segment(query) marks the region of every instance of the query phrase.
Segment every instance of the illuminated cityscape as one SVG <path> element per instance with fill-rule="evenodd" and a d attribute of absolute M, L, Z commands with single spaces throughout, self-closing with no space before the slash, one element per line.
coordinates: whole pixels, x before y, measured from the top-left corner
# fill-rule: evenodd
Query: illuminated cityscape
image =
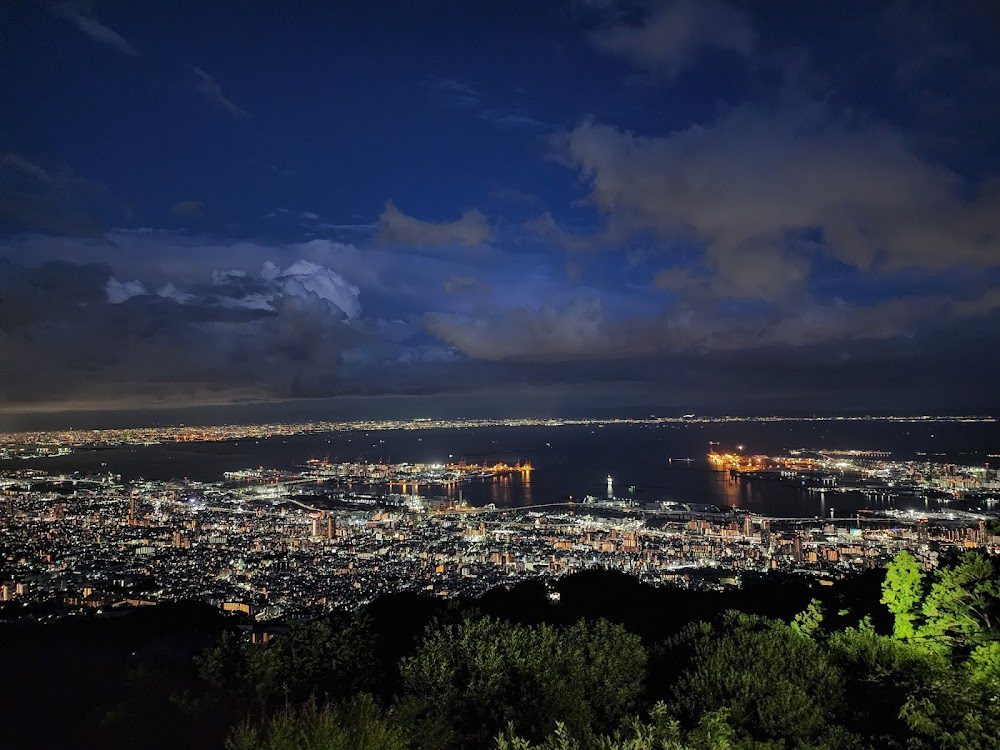
<path fill-rule="evenodd" d="M 530 488 L 532 464 L 415 464 L 337 463 L 312 458 L 293 471 L 263 468 L 227 472 L 216 481 L 122 481 L 111 474 L 59 475 L 28 467 L 0 475 L 0 547 L 8 577 L 0 588 L 4 619 L 63 618 L 192 599 L 257 620 L 308 616 L 334 608 L 354 608 L 390 591 L 414 591 L 437 597 L 471 596 L 536 577 L 558 577 L 594 567 L 627 572 L 645 583 L 704 589 L 739 587 L 745 579 L 775 571 L 799 573 L 829 583 L 848 574 L 883 566 L 904 548 L 929 565 L 948 549 L 1000 550 L 1000 537 L 989 523 L 1000 497 L 1000 471 L 983 467 L 891 460 L 887 454 L 869 451 L 791 451 L 780 457 L 711 451 L 706 458 L 726 483 L 782 482 L 808 493 L 858 492 L 877 497 L 895 495 L 962 497 L 977 499 L 984 511 L 901 512 L 891 509 L 809 518 L 772 517 L 697 502 L 653 501 L 616 496 L 610 475 L 606 495 L 578 499 L 536 498 L 534 505 L 516 508 L 470 506 L 461 494 L 470 482 L 506 482 L 512 474 Z M 271 434 L 277 428 L 228 428 L 100 434 L 97 444 L 138 436 L 145 440 Z M 30 445 L 52 439 L 21 436 Z"/>

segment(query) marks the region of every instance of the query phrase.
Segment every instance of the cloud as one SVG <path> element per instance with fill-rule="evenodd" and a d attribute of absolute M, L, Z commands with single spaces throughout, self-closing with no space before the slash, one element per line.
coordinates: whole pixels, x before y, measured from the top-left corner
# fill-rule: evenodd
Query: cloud
<path fill-rule="evenodd" d="M 218 108 L 239 119 L 244 119 L 249 117 L 248 113 L 225 96 L 220 85 L 215 78 L 198 67 L 192 66 L 191 69 L 197 77 L 195 89 L 207 101 Z"/>
<path fill-rule="evenodd" d="M 0 153 L 0 174 L 12 177 L 18 173 L 36 184 L 50 184 L 54 180 L 48 171 L 16 153 L 7 153 Z"/>
<path fill-rule="evenodd" d="M 360 314 L 359 291 L 357 287 L 347 283 L 340 275 L 330 269 L 305 260 L 299 260 L 270 279 L 279 284 L 283 295 L 306 298 L 312 295 L 342 311 L 347 318 L 353 318 Z M 266 279 L 277 268 L 272 264 L 266 267 L 263 274 Z"/>
<path fill-rule="evenodd" d="M 489 224 L 485 216 L 477 210 L 466 210 L 458 221 L 438 223 L 422 221 L 405 214 L 389 201 L 379 219 L 378 238 L 383 242 L 415 245 L 429 247 L 456 245 L 467 247 L 475 247 L 487 241 L 492 233 Z"/>
<path fill-rule="evenodd" d="M 378 223 L 336 223 L 320 222 L 315 225 L 318 229 L 335 230 L 354 232 L 361 234 L 370 234 L 378 229 Z"/>
<path fill-rule="evenodd" d="M 454 314 L 429 313 L 424 322 L 431 333 L 470 357 L 486 360 L 503 360 L 560 361 L 591 358 L 603 354 L 603 322 L 600 302 L 595 299 L 577 301 L 563 308 L 545 307 L 529 310 L 514 310 L 495 317 L 477 319 Z"/>
<path fill-rule="evenodd" d="M 103 237 L 103 225 L 93 214 L 101 208 L 106 192 L 102 185 L 77 177 L 68 169 L 50 170 L 38 165 L 18 153 L 0 153 L 0 222 L 8 223 L 22 230 L 42 231 L 53 234 Z"/>
<path fill-rule="evenodd" d="M 349 217 L 355 221 L 331 221 L 323 220 L 323 216 L 314 211 L 300 210 L 293 211 L 283 208 L 278 208 L 267 212 L 262 218 L 271 221 L 291 231 L 305 230 L 306 235 L 311 237 L 321 233 L 334 233 L 339 236 L 360 237 L 371 234 L 378 229 L 378 224 L 374 222 L 362 222 L 363 217 L 356 215 Z"/>
<path fill-rule="evenodd" d="M 595 293 L 585 293 L 548 305 L 515 309 L 501 307 L 503 299 L 474 315 L 455 313 L 428 313 L 423 322 L 431 334 L 469 357 L 490 362 L 535 363 L 562 363 L 603 362 L 610 367 L 627 360 L 630 368 L 666 358 L 715 356 L 727 353 L 802 352 L 802 357 L 814 356 L 815 350 L 825 348 L 824 358 L 881 342 L 887 346 L 915 340 L 931 341 L 935 337 L 993 331 L 1000 308 L 1000 291 L 989 288 L 971 299 L 943 294 L 910 294 L 871 303 L 850 303 L 837 298 L 827 302 L 805 301 L 783 307 L 677 303 L 659 312 L 640 308 L 639 312 L 624 314 L 610 310 Z M 668 270 L 662 281 L 669 289 L 697 282 Z"/>
<path fill-rule="evenodd" d="M 511 109 L 503 107 L 495 107 L 487 108 L 482 106 L 483 94 L 473 86 L 453 78 L 440 78 L 430 82 L 430 87 L 440 98 L 453 107 L 476 111 L 480 119 L 495 126 L 507 128 L 528 128 L 537 129 L 550 128 L 549 124 L 518 109 Z"/>
<path fill-rule="evenodd" d="M 442 285 L 445 291 L 449 294 L 469 294 L 474 293 L 481 294 L 490 292 L 490 285 L 483 282 L 476 277 L 464 275 L 457 275 L 446 278 Z"/>
<path fill-rule="evenodd" d="M 228 270 L 214 270 L 211 275 L 213 285 L 220 286 L 224 286 L 236 282 L 241 282 L 247 278 L 247 272 L 239 269 L 230 269 Z M 266 278 L 270 277 L 272 279 L 278 275 L 277 268 L 273 263 L 267 262 L 261 275 Z"/>
<path fill-rule="evenodd" d="M 174 215 L 193 220 L 201 220 L 204 216 L 205 203 L 201 201 L 180 201 L 173 205 L 171 211 Z"/>
<path fill-rule="evenodd" d="M 938 270 L 958 266 L 989 268 L 1000 265 L 1000 184 L 987 182 L 977 193 L 950 171 L 921 159 L 899 133 L 887 126 L 837 119 L 823 106 L 802 104 L 773 110 L 739 107 L 728 110 L 715 123 L 694 126 L 659 137 L 642 136 L 587 120 L 556 142 L 559 159 L 576 168 L 589 186 L 588 201 L 606 217 L 610 227 L 654 234 L 668 244 L 703 246 L 704 273 L 712 275 L 712 291 L 724 297 L 773 299 L 805 287 L 816 252 L 868 272 L 887 273 L 904 269 Z"/>
<path fill-rule="evenodd" d="M 496 110 L 490 109 L 480 111 L 480 118 L 490 123 L 503 127 L 522 127 L 539 129 L 550 128 L 549 124 L 523 112 L 510 110 Z"/>
<path fill-rule="evenodd" d="M 71 316 L 77 309 L 94 304 L 103 304 L 106 299 L 105 284 L 111 274 L 110 268 L 103 263 L 80 264 L 58 261 L 49 261 L 32 268 L 26 268 L 17 263 L 0 259 L 0 339 L 6 334 L 52 317 Z"/>
<path fill-rule="evenodd" d="M 478 269 L 506 268 L 503 251 L 486 246 L 474 253 L 414 253 L 412 247 L 374 244 L 362 250 L 353 245 L 328 239 L 318 239 L 290 244 L 231 239 L 191 232 L 143 228 L 135 230 L 115 229 L 108 232 L 106 242 L 77 239 L 63 239 L 35 234 L 22 234 L 0 242 L 0 256 L 28 265 L 47 259 L 109 264 L 118 278 L 140 279 L 152 290 L 170 282 L 185 290 L 205 284 L 207 279 L 232 272 L 245 275 L 244 281 L 223 280 L 234 288 L 225 298 L 271 293 L 270 289 L 261 288 L 260 270 L 266 262 L 274 263 L 276 276 L 298 260 L 306 260 L 336 272 L 349 284 L 357 287 L 378 304 L 396 310 L 403 307 L 425 309 L 427 288 L 438 288 L 448 276 L 476 274 Z"/>
<path fill-rule="evenodd" d="M 228 402 L 250 398 L 260 400 L 334 394 L 350 387 L 343 382 L 343 354 L 360 342 L 349 317 L 360 310 L 355 291 L 330 270 L 304 262 L 293 263 L 271 279 L 223 272 L 219 285 L 186 286 L 165 283 L 152 295 L 142 280 L 119 281 L 108 266 L 49 263 L 34 269 L 0 260 L 0 292 L 3 320 L 3 344 L 0 348 L 0 397 L 12 404 L 38 404 L 43 402 L 138 403 L 144 405 Z M 266 309 L 245 304 L 242 296 L 255 289 L 269 298 Z"/>
<path fill-rule="evenodd" d="M 672 76 L 677 74 L 704 50 L 713 49 L 748 55 L 754 50 L 755 35 L 745 14 L 727 3 L 716 0 L 672 0 L 659 6 L 639 25 L 620 24 L 592 33 L 591 40 L 599 49 L 625 59 L 634 65 L 649 72 Z"/>
<path fill-rule="evenodd" d="M 748 386 L 772 393 L 802 392 L 814 398 L 846 393 L 853 383 L 899 371 L 884 364 L 897 356 L 916 372 L 945 361 L 964 362 L 967 372 L 948 375 L 959 386 L 987 367 L 996 348 L 1000 302 L 987 274 L 940 292 L 907 294 L 875 304 L 838 300 L 751 304 L 661 294 L 648 285 L 614 289 L 567 285 L 560 257 L 541 269 L 532 256 L 506 254 L 492 247 L 456 259 L 375 248 L 360 250 L 324 240 L 287 246 L 205 240 L 183 232 L 113 232 L 114 244 L 49 238 L 48 244 L 17 238 L 0 247 L 0 395 L 13 410 L 85 404 L 116 408 L 316 398 L 347 394 L 450 393 L 514 382 L 550 385 L 556 393 L 573 383 L 616 382 L 620 392 L 726 394 Z M 104 260 L 91 264 L 57 261 L 30 268 L 2 258 L 9 252 L 31 264 L 58 250 L 68 258 Z M 968 368 L 968 351 L 986 359 L 982 367 Z M 707 277 L 691 274 L 690 283 L 708 283 Z M 503 293 L 481 294 L 486 283 Z"/>
<path fill-rule="evenodd" d="M 196 295 L 185 292 L 178 288 L 172 283 L 167 283 L 159 288 L 156 293 L 159 297 L 172 300 L 179 304 L 191 304 L 197 300 Z"/>
<path fill-rule="evenodd" d="M 452 104 L 463 107 L 477 107 L 481 99 L 481 94 L 475 87 L 453 78 L 439 78 L 434 80 L 429 84 L 431 88 Z"/>
<path fill-rule="evenodd" d="M 121 304 L 134 297 L 149 294 L 141 282 L 135 280 L 131 281 L 121 282 L 112 276 L 106 283 L 106 293 L 108 304 Z"/>
<path fill-rule="evenodd" d="M 1000 288 L 993 288 L 976 298 L 962 300 L 954 303 L 953 308 L 953 313 L 958 317 L 977 317 L 986 316 L 1000 310 Z"/>
<path fill-rule="evenodd" d="M 658 270 L 654 276 L 654 286 L 659 289 L 674 291 L 678 291 L 690 288 L 690 287 L 699 283 L 699 280 L 694 278 L 686 269 L 680 268 L 671 268 Z"/>
<path fill-rule="evenodd" d="M 495 382 L 507 374 L 494 372 L 428 333 L 421 321 L 425 311 L 477 315 L 495 302 L 513 306 L 542 298 L 561 306 L 561 275 L 553 281 L 521 255 L 515 264 L 508 251 L 486 247 L 479 253 L 443 257 L 381 246 L 362 250 L 323 240 L 287 246 L 212 239 L 179 231 L 112 231 L 113 244 L 26 236 L 0 243 L 0 255 L 28 264 L 56 254 L 68 259 L 103 261 L 86 272 L 74 262 L 53 266 L 54 270 L 9 272 L 0 267 L 0 315 L 18 318 L 7 350 L 0 353 L 0 392 L 5 386 L 12 402 L 37 406 L 46 399 L 94 404 L 120 396 L 121 403 L 185 403 L 187 399 L 216 403 L 244 399 L 268 400 L 328 396 L 347 393 L 446 392 Z M 19 277 L 16 309 L 5 303 L 15 291 L 3 287 L 9 277 Z M 487 281 L 505 289 L 503 297 L 487 294 Z M 92 291 L 82 296 L 80 285 Z"/>
<path fill-rule="evenodd" d="M 49 5 L 49 12 L 54 16 L 72 23 L 83 33 L 96 42 L 109 46 L 126 55 L 138 56 L 137 50 L 125 39 L 121 35 L 78 10 L 75 3 L 68 2 Z"/>
<path fill-rule="evenodd" d="M 589 252 L 619 246 L 627 239 L 628 229 L 616 225 L 614 217 L 610 217 L 604 230 L 590 234 L 571 232 L 567 231 L 557 223 L 551 213 L 545 212 L 539 216 L 526 222 L 525 228 L 530 232 L 552 241 L 565 249 L 577 252 Z"/>
<path fill-rule="evenodd" d="M 183 288 L 172 282 L 162 285 L 157 292 L 157 296 L 185 305 L 266 311 L 275 311 L 285 298 L 295 297 L 336 318 L 354 319 L 361 313 L 360 290 L 331 269 L 301 258 L 283 269 L 270 260 L 264 262 L 259 275 L 252 275 L 240 269 L 212 270 L 210 286 L 194 284 Z M 108 302 L 121 303 L 135 296 L 148 293 L 139 281 L 122 284 L 113 278 L 108 281 Z"/>

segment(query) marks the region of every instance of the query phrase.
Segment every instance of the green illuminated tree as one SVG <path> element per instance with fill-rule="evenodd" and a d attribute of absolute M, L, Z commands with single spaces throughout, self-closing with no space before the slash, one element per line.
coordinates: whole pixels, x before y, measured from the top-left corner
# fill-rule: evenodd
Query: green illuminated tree
<path fill-rule="evenodd" d="M 995 703 L 1000 703 L 1000 642 L 994 641 L 977 647 L 970 655 L 968 666 L 972 680 L 986 689 L 993 697 Z"/>
<path fill-rule="evenodd" d="M 816 634 L 821 630 L 824 617 L 820 600 L 813 598 L 809 603 L 805 610 L 796 614 L 791 625 L 793 629 L 807 636 L 812 636 Z"/>
<path fill-rule="evenodd" d="M 901 552 L 889 566 L 883 586 L 882 601 L 895 616 L 894 634 L 896 638 L 919 642 L 929 649 L 945 652 L 958 648 L 966 652 L 976 645 L 997 638 L 1000 613 L 1000 573 L 992 560 L 977 552 L 966 552 L 939 566 L 930 577 L 924 575 L 909 552 Z"/>
<path fill-rule="evenodd" d="M 968 552 L 959 557 L 955 564 L 939 567 L 935 572 L 933 583 L 921 606 L 923 622 L 918 629 L 918 637 L 939 648 L 959 648 L 965 650 L 997 638 L 997 619 L 1000 606 L 1000 576 L 993 561 L 978 553 Z"/>
<path fill-rule="evenodd" d="M 899 552 L 888 567 L 883 585 L 883 595 L 881 600 L 895 617 L 893 636 L 899 639 L 913 638 L 916 634 L 916 627 L 920 617 L 920 607 L 924 592 L 924 574 L 912 554 L 907 551 Z"/>
<path fill-rule="evenodd" d="M 895 637 L 918 649 L 917 659 L 906 652 L 906 664 L 896 662 L 883 680 L 883 695 L 891 695 L 895 689 L 905 691 L 898 715 L 909 732 L 908 745 L 914 748 L 943 748 L 953 750 L 997 750 L 1000 746 L 1000 648 L 997 622 L 1000 617 L 1000 576 L 995 562 L 977 552 L 966 552 L 942 563 L 931 577 L 922 575 L 907 553 L 901 553 L 892 564 L 885 580 L 883 601 L 896 616 Z M 872 676 L 879 664 L 860 664 L 853 673 Z"/>
<path fill-rule="evenodd" d="M 738 750 L 755 747 L 757 743 L 747 742 L 737 742 L 734 731 L 728 723 L 726 709 L 705 713 L 692 730 L 685 732 L 678 721 L 670 716 L 668 709 L 663 703 L 658 703 L 651 709 L 648 722 L 633 717 L 623 723 L 623 727 L 612 734 L 588 738 L 581 738 L 572 734 L 563 723 L 559 722 L 555 731 L 539 744 L 535 744 L 517 735 L 512 726 L 496 739 L 496 750 L 582 750 L 586 748 L 596 750 Z"/>
<path fill-rule="evenodd" d="M 955 666 L 950 664 L 924 674 L 922 679 L 912 685 L 908 696 L 899 713 L 912 735 L 908 738 L 908 746 L 917 750 L 1000 750 L 1000 645 L 994 642 L 976 647 L 968 659 Z"/>

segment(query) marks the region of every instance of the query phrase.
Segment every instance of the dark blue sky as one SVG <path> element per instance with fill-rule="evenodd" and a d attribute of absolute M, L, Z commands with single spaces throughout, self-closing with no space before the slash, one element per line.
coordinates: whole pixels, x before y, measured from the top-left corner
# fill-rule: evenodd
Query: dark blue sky
<path fill-rule="evenodd" d="M 213 407 L 213 418 L 295 415 L 659 411 L 955 411 L 993 408 L 1000 328 L 1000 13 L 993 2 L 926 3 L 654 2 L 507 0 L 495 2 L 107 2 L 4 3 L 0 93 L 0 401 L 9 426 L 30 424 L 37 414 Z M 115 418 L 93 414 L 73 417 L 77 423 Z"/>

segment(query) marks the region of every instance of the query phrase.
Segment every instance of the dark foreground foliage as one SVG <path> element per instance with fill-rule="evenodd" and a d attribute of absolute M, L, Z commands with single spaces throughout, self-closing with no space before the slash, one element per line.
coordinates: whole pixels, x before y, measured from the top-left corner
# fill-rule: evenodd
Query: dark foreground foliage
<path fill-rule="evenodd" d="M 480 600 L 444 602 L 410 595 L 387 596 L 354 613 L 339 612 L 291 627 L 268 644 L 251 644 L 217 614 L 199 606 L 165 607 L 113 621 L 2 630 L 9 653 L 3 697 L 8 716 L 37 716 L 40 705 L 53 721 L 8 723 L 4 747 L 210 748 L 234 750 L 462 750 L 466 748 L 509 750 L 848 750 L 867 748 L 1000 748 L 1000 572 L 995 561 L 969 552 L 928 573 L 904 552 L 885 573 L 866 574 L 827 588 L 798 578 L 775 578 L 727 595 L 649 588 L 623 575 L 592 571 L 558 581 L 559 604 L 549 600 L 553 584 L 539 581 L 493 592 Z"/>

